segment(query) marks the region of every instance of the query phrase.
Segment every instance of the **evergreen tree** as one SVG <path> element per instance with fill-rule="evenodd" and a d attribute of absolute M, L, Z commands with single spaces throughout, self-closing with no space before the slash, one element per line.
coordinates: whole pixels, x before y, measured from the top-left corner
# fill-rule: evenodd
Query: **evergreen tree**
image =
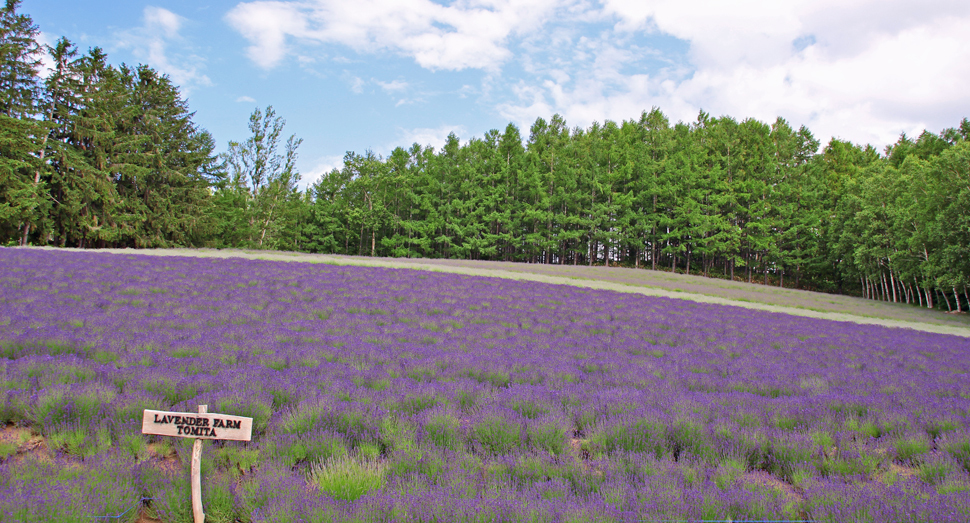
<path fill-rule="evenodd" d="M 43 126 L 35 119 L 38 95 L 38 75 L 41 49 L 35 40 L 39 30 L 29 16 L 17 12 L 21 0 L 7 0 L 4 8 L 0 10 L 0 242 L 14 239 L 24 245 L 28 240 L 31 224 L 41 219 L 45 210 L 44 189 L 40 182 L 41 160 L 37 157 L 42 146 Z"/>

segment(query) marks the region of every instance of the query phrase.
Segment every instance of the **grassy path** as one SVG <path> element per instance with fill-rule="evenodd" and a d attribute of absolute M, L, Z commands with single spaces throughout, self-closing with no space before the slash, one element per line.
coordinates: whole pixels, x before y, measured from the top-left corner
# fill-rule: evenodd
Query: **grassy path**
<path fill-rule="evenodd" d="M 106 249 L 107 252 L 166 256 L 235 257 L 281 261 L 294 261 L 340 265 L 377 266 L 506 278 L 667 297 L 824 319 L 913 329 L 923 331 L 970 337 L 970 318 L 966 315 L 947 314 L 910 305 L 889 303 L 846 296 L 835 295 L 658 271 L 584 266 L 527 264 L 520 263 L 466 260 L 430 259 L 377 258 L 270 251 L 219 250 L 207 249 L 152 249 L 148 250 Z"/>

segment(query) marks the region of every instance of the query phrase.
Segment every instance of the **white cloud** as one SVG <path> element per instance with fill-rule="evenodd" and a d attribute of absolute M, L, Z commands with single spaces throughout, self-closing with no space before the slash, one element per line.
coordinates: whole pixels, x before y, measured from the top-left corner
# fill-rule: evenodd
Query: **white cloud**
<path fill-rule="evenodd" d="M 259 2 L 240 3 L 226 15 L 226 20 L 252 44 L 247 50 L 247 54 L 258 66 L 268 69 L 277 64 L 286 54 L 286 35 L 301 37 L 307 33 L 306 21 L 298 5 L 293 3 L 270 1 L 257 1 Z"/>
<path fill-rule="evenodd" d="M 395 143 L 384 147 L 388 152 L 394 148 L 399 146 L 407 148 L 416 143 L 424 147 L 429 146 L 433 147 L 437 150 L 441 149 L 445 144 L 449 134 L 454 133 L 457 137 L 461 138 L 466 131 L 465 126 L 445 124 L 435 128 L 425 128 L 399 129 L 399 136 Z"/>
<path fill-rule="evenodd" d="M 235 101 L 238 102 L 252 103 L 256 102 L 256 100 L 249 96 L 245 96 L 245 95 L 237 98 Z"/>
<path fill-rule="evenodd" d="M 373 81 L 378 85 L 385 91 L 391 93 L 405 90 L 409 85 L 407 82 L 399 80 L 394 80 L 389 82 L 385 82 L 377 80 Z"/>
<path fill-rule="evenodd" d="M 180 34 L 185 19 L 166 9 L 147 5 L 143 11 L 143 26 L 117 33 L 117 45 L 122 48 L 131 49 L 136 57 L 162 73 L 169 75 L 174 83 L 186 92 L 199 85 L 212 85 L 211 80 L 202 72 L 204 59 L 190 52 L 188 45 Z M 172 47 L 178 48 L 174 53 Z"/>
<path fill-rule="evenodd" d="M 182 18 L 166 9 L 152 6 L 146 6 L 144 10 L 145 27 L 163 33 L 166 38 L 174 38 L 178 36 L 178 32 L 182 24 Z"/>
<path fill-rule="evenodd" d="M 359 52 L 389 51 L 410 57 L 422 67 L 433 70 L 461 70 L 466 68 L 495 70 L 512 56 L 506 45 L 509 36 L 538 28 L 557 7 L 558 0 L 505 0 L 465 1 L 444 5 L 428 0 L 360 0 L 353 2 L 338 0 L 314 0 L 301 2 L 287 1 L 263 1 L 240 3 L 226 15 L 226 21 L 251 42 L 247 54 L 258 66 L 268 69 L 277 65 L 287 55 L 287 40 L 294 39 L 308 42 L 345 45 Z"/>
<path fill-rule="evenodd" d="M 301 179 L 298 185 L 303 189 L 311 186 L 315 183 L 322 177 L 334 169 L 342 169 L 343 165 L 343 155 L 328 155 L 317 158 L 309 172 L 301 173 Z"/>
<path fill-rule="evenodd" d="M 362 94 L 364 86 L 366 85 L 366 81 L 359 77 L 348 74 L 350 73 L 345 73 L 345 78 L 350 87 L 351 91 L 356 94 Z"/>
<path fill-rule="evenodd" d="M 561 52 L 534 67 L 534 76 L 515 83 L 513 100 L 498 105 L 501 113 L 521 125 L 559 111 L 571 125 L 588 125 L 592 120 L 636 118 L 642 110 L 658 106 L 675 120 L 693 120 L 699 109 L 740 118 L 755 117 L 768 122 L 780 115 L 796 125 L 806 124 L 823 141 L 833 136 L 881 146 L 894 141 L 901 130 L 913 134 L 925 128 L 935 131 L 953 125 L 970 111 L 970 49 L 970 3 L 940 0 L 923 3 L 916 10 L 911 2 L 864 0 L 806 0 L 787 2 L 764 0 L 724 2 L 719 0 L 635 2 L 604 0 L 604 12 L 614 18 L 615 26 L 600 37 L 572 37 L 570 57 Z M 631 68 L 629 64 L 645 57 L 646 50 L 635 50 L 626 37 L 670 35 L 690 44 L 685 63 L 663 68 Z"/>
<path fill-rule="evenodd" d="M 796 126 L 807 125 L 822 141 L 834 136 L 879 146 L 894 141 L 900 131 L 939 130 L 970 114 L 970 16 L 970 3 L 963 0 L 928 0 L 917 5 L 904 0 L 600 0 L 458 0 L 443 3 L 431 0 L 269 0 L 238 3 L 226 16 L 227 22 L 248 40 L 247 56 L 258 66 L 270 70 L 292 55 L 302 63 L 365 63 L 374 55 L 395 54 L 432 71 L 479 70 L 480 84 L 463 86 L 456 95 L 493 105 L 501 115 L 526 129 L 536 118 L 561 113 L 571 126 L 585 126 L 596 120 L 637 118 L 641 111 L 658 106 L 674 120 L 693 120 L 701 108 L 712 114 L 772 121 L 780 115 Z M 407 77 L 383 82 L 372 78 L 381 73 L 353 70 L 341 76 L 352 91 L 361 95 L 369 85 L 397 98 L 415 89 Z M 443 128 L 402 130 L 402 139 L 441 145 L 448 131 Z M 157 12 L 152 26 L 161 35 L 177 35 L 184 21 Z M 671 51 L 665 42 L 676 41 L 682 50 Z"/>
<path fill-rule="evenodd" d="M 56 43 L 48 33 L 40 32 L 36 36 L 37 43 L 41 46 L 38 58 L 41 63 L 38 73 L 39 77 L 43 79 L 47 78 L 55 66 L 54 62 L 47 50 L 48 46 L 53 47 Z"/>

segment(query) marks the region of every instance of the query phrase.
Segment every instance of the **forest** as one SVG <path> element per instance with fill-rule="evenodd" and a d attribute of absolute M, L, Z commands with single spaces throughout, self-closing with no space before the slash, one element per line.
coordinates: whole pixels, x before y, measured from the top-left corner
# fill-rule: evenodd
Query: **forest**
<path fill-rule="evenodd" d="M 20 0 L 8 0 L 0 13 L 0 245 L 43 245 L 84 248 L 125 247 L 191 247 L 269 249 L 385 257 L 458 258 L 556 264 L 592 264 L 662 270 L 864 297 L 950 311 L 966 311 L 970 296 L 970 120 L 963 118 L 955 127 L 899 139 L 882 150 L 834 138 L 823 146 L 805 126 L 795 129 L 781 117 L 772 122 L 699 113 L 695 121 L 673 122 L 657 107 L 625 121 L 570 128 L 560 115 L 537 119 L 525 133 L 514 124 L 463 141 L 452 133 L 440 149 L 418 144 L 396 148 L 386 157 L 370 152 L 347 152 L 342 165 L 304 187 L 295 164 L 301 140 L 284 134 L 285 120 L 270 107 L 253 111 L 245 139 L 229 142 L 225 153 L 217 154 L 215 137 L 195 123 L 188 104 L 170 78 L 148 66 L 111 65 L 101 48 L 83 52 L 65 38 L 48 47 L 37 42 L 39 29 L 28 15 L 18 12 Z M 53 65 L 48 71 L 41 60 L 45 53 Z"/>

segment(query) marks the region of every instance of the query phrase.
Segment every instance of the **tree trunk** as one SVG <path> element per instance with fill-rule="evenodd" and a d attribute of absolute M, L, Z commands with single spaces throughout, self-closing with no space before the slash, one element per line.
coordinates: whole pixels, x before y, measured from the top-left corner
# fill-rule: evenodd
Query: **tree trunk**
<path fill-rule="evenodd" d="M 937 291 L 938 295 L 942 293 L 943 298 L 947 304 L 948 312 L 952 312 L 952 308 L 947 296 L 945 292 L 940 292 L 938 288 Z"/>
<path fill-rule="evenodd" d="M 752 283 L 752 278 L 750 258 L 750 254 L 746 249 L 745 255 L 745 259 L 747 278 L 748 283 Z"/>
<path fill-rule="evenodd" d="M 898 299 L 896 289 L 896 284 L 892 270 L 891 268 L 889 271 L 890 280 L 892 288 L 893 303 L 898 303 Z"/>
<path fill-rule="evenodd" d="M 953 286 L 952 290 L 953 290 L 955 298 L 955 302 L 957 307 L 957 312 L 960 313 L 962 312 L 962 308 L 961 306 L 959 294 L 958 294 L 955 286 Z"/>

